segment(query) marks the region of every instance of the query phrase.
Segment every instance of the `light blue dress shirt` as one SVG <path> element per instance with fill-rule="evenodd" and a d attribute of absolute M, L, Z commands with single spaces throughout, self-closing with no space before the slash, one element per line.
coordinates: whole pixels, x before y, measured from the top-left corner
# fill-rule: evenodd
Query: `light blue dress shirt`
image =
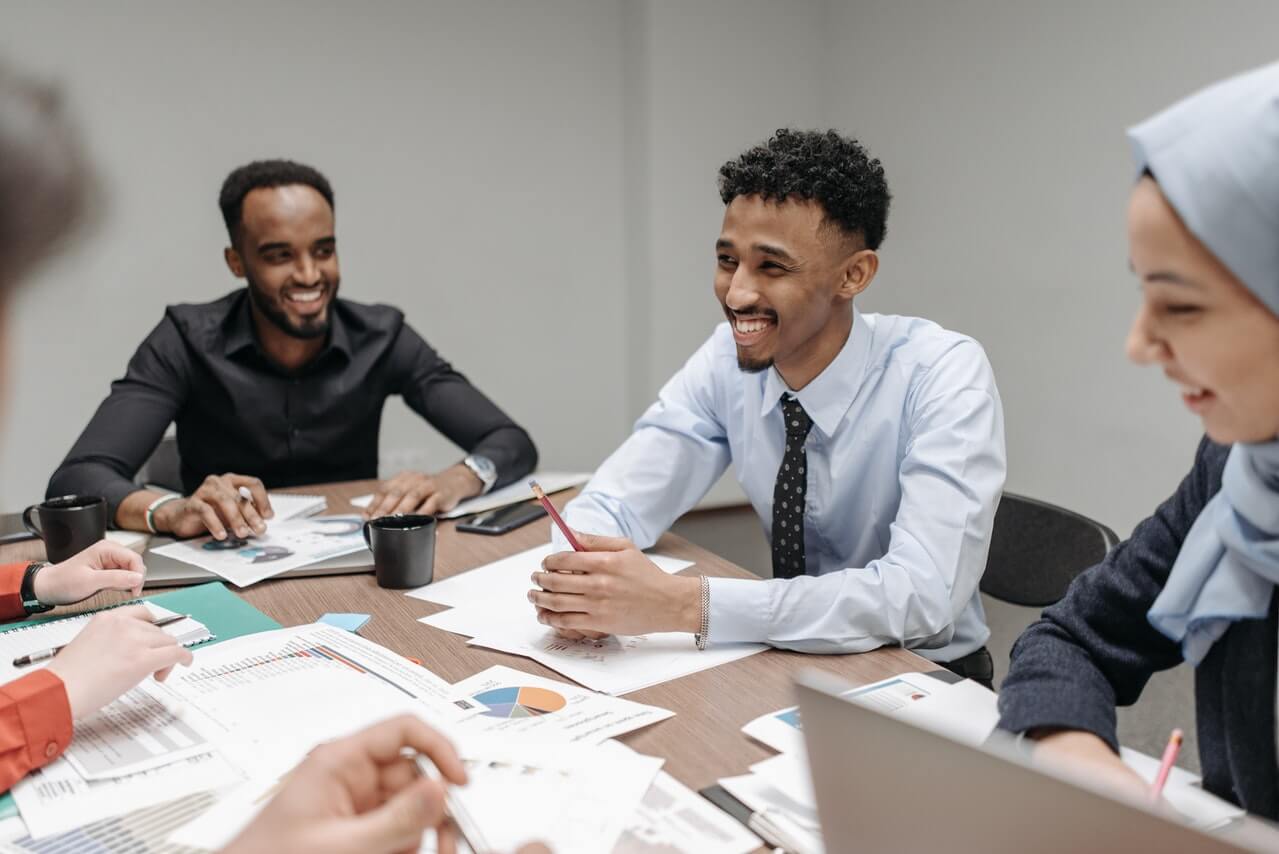
<path fill-rule="evenodd" d="M 805 443 L 808 464 L 805 521 L 806 576 L 786 580 L 710 579 L 709 642 L 753 641 L 814 653 L 862 652 L 886 645 L 909 646 L 935 662 L 953 661 L 981 647 L 989 636 L 978 591 L 1006 469 L 1002 408 L 990 364 L 978 342 L 922 319 L 855 312 L 851 334 L 834 361 L 795 396 L 815 423 Z M 631 436 L 601 465 L 580 496 L 566 506 L 568 524 L 584 532 L 627 537 L 642 549 L 651 546 L 677 518 L 694 507 L 730 464 L 771 539 L 772 497 L 786 438 L 779 399 L 790 390 L 774 367 L 756 374 L 740 371 L 730 327 L 724 322 L 661 391 L 658 401 L 639 419 Z M 566 547 L 559 531 L 552 531 L 556 544 Z"/>

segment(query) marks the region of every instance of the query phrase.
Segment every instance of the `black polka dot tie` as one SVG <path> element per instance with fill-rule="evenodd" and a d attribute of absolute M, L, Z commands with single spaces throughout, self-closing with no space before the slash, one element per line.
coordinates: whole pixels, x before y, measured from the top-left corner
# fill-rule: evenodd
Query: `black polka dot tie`
<path fill-rule="evenodd" d="M 804 444 L 813 422 L 796 399 L 783 395 L 781 405 L 785 420 L 786 443 L 776 480 L 773 499 L 772 556 L 774 578 L 791 578 L 805 574 L 804 515 L 807 480 L 807 465 Z"/>

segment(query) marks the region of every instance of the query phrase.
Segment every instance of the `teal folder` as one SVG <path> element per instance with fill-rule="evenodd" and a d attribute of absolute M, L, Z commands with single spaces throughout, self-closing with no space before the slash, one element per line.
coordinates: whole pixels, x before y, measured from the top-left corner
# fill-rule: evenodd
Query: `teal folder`
<path fill-rule="evenodd" d="M 186 587 L 142 597 L 172 611 L 189 615 L 205 625 L 215 637 L 201 646 L 208 645 L 253 633 L 281 628 L 280 624 L 230 591 L 220 582 L 211 582 L 196 586 Z M 18 811 L 11 795 L 7 793 L 0 797 L 0 820 L 17 815 Z M 35 625 L 60 618 L 55 615 L 0 626 L 0 633 L 24 626 Z"/>

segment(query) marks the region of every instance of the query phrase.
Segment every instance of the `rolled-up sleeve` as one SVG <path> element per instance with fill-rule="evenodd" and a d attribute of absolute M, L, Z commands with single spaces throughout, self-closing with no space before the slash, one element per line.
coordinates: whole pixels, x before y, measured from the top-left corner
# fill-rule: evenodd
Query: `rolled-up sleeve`
<path fill-rule="evenodd" d="M 955 621 L 972 600 L 984 570 L 994 515 L 1005 480 L 1006 466 L 1002 407 L 988 360 L 977 343 L 967 339 L 940 358 L 912 386 L 907 399 L 909 431 L 899 467 L 900 498 L 885 555 L 866 564 L 820 575 L 768 581 L 711 579 L 709 639 L 713 642 L 754 641 L 813 654 L 861 652 L 887 645 L 921 648 L 941 648 L 952 641 Z M 848 518 L 847 525 L 860 525 L 860 519 Z M 835 476 L 856 476 L 848 471 Z"/>
<path fill-rule="evenodd" d="M 109 521 L 114 521 L 119 504 L 137 488 L 132 479 L 157 446 L 186 399 L 189 383 L 189 358 L 185 343 L 172 320 L 167 314 L 139 347 L 130 361 L 124 377 L 112 383 L 111 390 L 50 480 L 47 489 L 47 497 L 71 494 L 103 496 L 108 502 Z"/>
<path fill-rule="evenodd" d="M 46 670 L 39 670 L 0 686 L 0 791 L 7 790 L 31 771 L 40 768 L 57 758 L 69 745 L 73 733 L 72 716 L 64 684 L 58 676 Z"/>
<path fill-rule="evenodd" d="M 391 353 L 392 369 L 402 378 L 398 390 L 408 406 L 455 444 L 470 454 L 480 455 L 493 462 L 498 472 L 497 487 L 509 484 L 532 471 L 538 462 L 537 450 L 529 434 L 442 357 L 408 325 L 404 324 L 399 331 Z"/>

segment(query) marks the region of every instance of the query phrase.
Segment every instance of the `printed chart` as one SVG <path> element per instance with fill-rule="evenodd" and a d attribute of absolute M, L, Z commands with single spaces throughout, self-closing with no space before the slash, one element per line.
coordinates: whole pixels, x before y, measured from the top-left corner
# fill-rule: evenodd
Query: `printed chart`
<path fill-rule="evenodd" d="M 567 702 L 564 696 L 557 692 L 545 688 L 526 686 L 511 686 L 486 691 L 475 695 L 474 699 L 490 709 L 483 714 L 491 717 L 506 718 L 534 717 L 556 712 L 564 708 Z"/>

